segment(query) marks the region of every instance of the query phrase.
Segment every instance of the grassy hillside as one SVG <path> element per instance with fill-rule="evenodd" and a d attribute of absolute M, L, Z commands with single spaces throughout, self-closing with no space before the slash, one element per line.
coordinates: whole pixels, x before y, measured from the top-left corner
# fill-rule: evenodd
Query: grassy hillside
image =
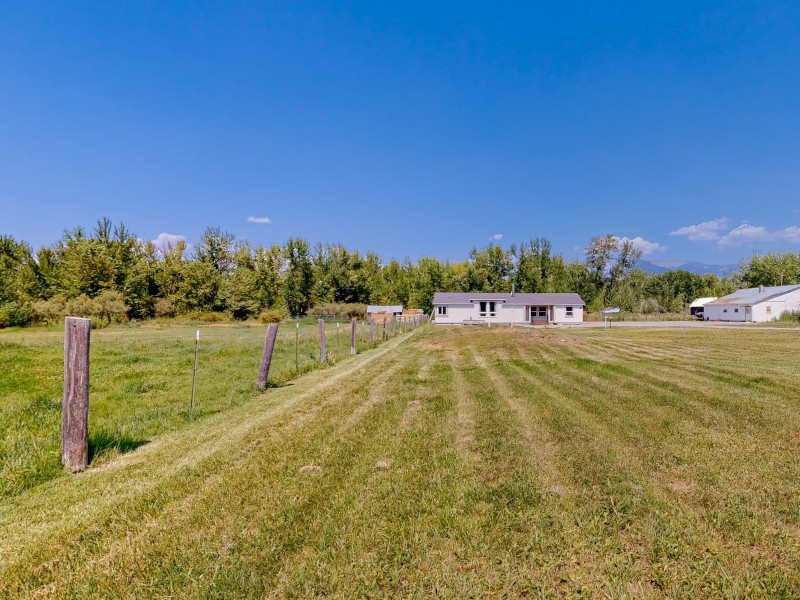
<path fill-rule="evenodd" d="M 750 330 L 481 330 L 427 326 L 414 333 L 193 422 L 76 476 L 60 477 L 5 500 L 0 507 L 0 596 L 25 597 L 215 598 L 290 597 L 564 597 L 662 598 L 666 597 L 783 598 L 800 596 L 800 384 L 797 378 L 798 340 L 794 332 Z"/>

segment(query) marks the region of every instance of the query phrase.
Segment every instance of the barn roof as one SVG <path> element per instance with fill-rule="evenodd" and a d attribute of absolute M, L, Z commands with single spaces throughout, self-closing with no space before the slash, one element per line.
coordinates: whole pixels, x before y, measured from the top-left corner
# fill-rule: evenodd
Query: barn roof
<path fill-rule="evenodd" d="M 719 298 L 706 304 L 705 306 L 718 306 L 722 305 L 745 306 L 751 306 L 766 301 L 773 300 L 794 291 L 800 290 L 800 285 L 786 285 L 782 286 L 774 286 L 764 287 L 762 291 L 759 287 L 742 289 L 730 294 Z"/>
<path fill-rule="evenodd" d="M 367 308 L 367 314 L 383 312 L 396 313 L 403 313 L 403 305 L 369 305 Z"/>
<path fill-rule="evenodd" d="M 702 298 L 697 298 L 690 304 L 690 308 L 697 308 L 702 307 L 711 302 L 717 299 L 717 297 L 704 297 Z"/>
<path fill-rule="evenodd" d="M 577 293 L 513 293 L 472 293 L 450 292 L 436 292 L 434 295 L 433 304 L 470 304 L 476 301 L 492 300 L 514 306 L 543 305 L 569 305 L 582 306 L 586 304 Z"/>

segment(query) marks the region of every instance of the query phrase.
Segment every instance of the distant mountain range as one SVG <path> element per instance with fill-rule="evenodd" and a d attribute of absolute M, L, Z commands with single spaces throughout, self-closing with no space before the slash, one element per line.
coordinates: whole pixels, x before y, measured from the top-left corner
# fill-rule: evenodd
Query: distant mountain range
<path fill-rule="evenodd" d="M 696 262 L 684 261 L 654 260 L 652 261 L 641 260 L 637 264 L 638 267 L 647 272 L 654 273 L 662 273 L 672 270 L 685 270 L 693 273 L 702 275 L 708 273 L 712 273 L 721 276 L 730 276 L 733 272 L 739 268 L 739 264 L 710 265 Z"/>

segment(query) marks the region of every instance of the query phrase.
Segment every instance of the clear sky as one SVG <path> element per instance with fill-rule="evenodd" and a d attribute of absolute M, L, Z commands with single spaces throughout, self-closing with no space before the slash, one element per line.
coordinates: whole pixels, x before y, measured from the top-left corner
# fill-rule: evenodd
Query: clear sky
<path fill-rule="evenodd" d="M 2 2 L 0 13 L 0 230 L 37 246 L 56 241 L 64 228 L 92 224 L 102 215 L 124 223 L 143 239 L 167 233 L 195 242 L 206 225 L 218 225 L 254 243 L 284 242 L 290 235 L 335 242 L 397 258 L 431 255 L 455 260 L 501 236 L 503 245 L 543 235 L 568 257 L 578 256 L 591 236 L 608 233 L 637 239 L 649 259 L 687 259 L 714 263 L 735 262 L 755 250 L 800 249 L 800 2 L 633 1 L 629 2 L 179 2 L 138 0 L 129 2 Z"/>

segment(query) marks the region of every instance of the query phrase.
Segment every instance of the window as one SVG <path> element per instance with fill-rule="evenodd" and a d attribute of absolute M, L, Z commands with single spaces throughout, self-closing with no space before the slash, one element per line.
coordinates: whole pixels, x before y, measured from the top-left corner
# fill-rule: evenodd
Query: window
<path fill-rule="evenodd" d="M 437 314 L 439 315 L 446 316 L 447 314 L 447 306 L 438 306 L 437 309 Z"/>
<path fill-rule="evenodd" d="M 771 306 L 768 305 L 766 308 L 766 312 L 767 314 L 771 314 L 772 313 Z"/>
<path fill-rule="evenodd" d="M 492 317 L 496 316 L 495 307 L 496 303 L 493 301 L 481 301 L 479 304 L 480 312 L 480 316 L 485 317 L 487 316 Z M 488 312 L 487 309 L 487 304 L 488 306 Z"/>
<path fill-rule="evenodd" d="M 738 307 L 737 309 L 736 307 L 734 310 L 735 313 L 738 313 L 739 311 Z"/>
<path fill-rule="evenodd" d="M 573 307 L 571 306 L 567 306 L 566 309 L 566 316 L 569 317 L 573 317 Z"/>
<path fill-rule="evenodd" d="M 530 306 L 530 315 L 531 319 L 538 317 L 542 317 L 547 318 L 547 306 Z"/>
<path fill-rule="evenodd" d="M 723 312 L 726 313 L 729 311 L 727 309 L 723 309 Z"/>

